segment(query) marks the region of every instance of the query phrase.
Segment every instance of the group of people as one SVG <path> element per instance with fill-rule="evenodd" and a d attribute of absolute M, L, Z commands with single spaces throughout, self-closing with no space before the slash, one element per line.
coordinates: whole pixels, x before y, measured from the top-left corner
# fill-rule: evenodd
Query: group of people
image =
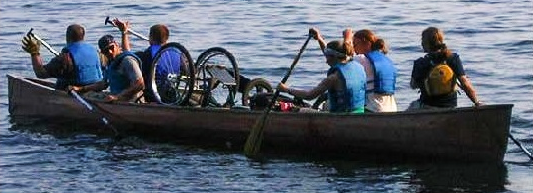
<path fill-rule="evenodd" d="M 149 40 L 150 46 L 144 51 L 135 53 L 131 52 L 128 37 L 129 22 L 122 22 L 115 18 L 114 23 L 122 33 L 122 46 L 110 35 L 105 35 L 98 40 L 99 51 L 84 40 L 85 30 L 80 24 L 74 24 L 67 27 L 66 34 L 67 45 L 62 49 L 60 54 L 44 65 L 39 52 L 40 42 L 29 36 L 25 36 L 22 41 L 24 50 L 31 54 L 33 70 L 38 78 L 57 78 L 56 88 L 61 89 L 68 89 L 80 92 L 95 91 L 101 91 L 109 87 L 109 94 L 105 95 L 105 99 L 109 101 L 131 101 L 138 100 L 145 89 L 152 62 L 156 54 L 166 42 L 169 36 L 169 30 L 165 25 L 159 24 L 151 26 Z M 394 97 L 397 71 L 392 60 L 386 56 L 388 50 L 383 39 L 377 37 L 371 30 L 365 29 L 353 33 L 351 29 L 346 29 L 343 33 L 344 41 L 336 40 L 326 43 L 318 28 L 310 28 L 310 35 L 317 40 L 329 66 L 326 77 L 315 87 L 309 90 L 303 90 L 292 88 L 285 84 L 280 83 L 277 88 L 281 91 L 297 97 L 309 100 L 316 98 L 321 95 L 327 94 L 329 112 L 338 112 L 361 113 L 368 112 L 397 112 L 397 105 Z M 474 88 L 465 74 L 459 55 L 450 51 L 444 42 L 444 34 L 439 28 L 429 27 L 422 32 L 422 46 L 426 55 L 414 61 L 410 85 L 412 89 L 420 89 L 420 98 L 412 103 L 408 109 L 433 108 L 448 108 L 457 106 L 457 87 L 463 89 L 469 98 L 476 106 L 480 105 Z M 443 80 L 431 81 L 429 76 L 447 77 L 449 89 L 434 88 L 433 83 Z M 433 73 L 435 66 L 445 66 L 444 70 Z M 149 101 L 153 100 L 149 93 L 145 93 Z M 180 66 L 174 67 L 179 71 Z M 450 69 L 447 75 L 446 68 Z"/>
<path fill-rule="evenodd" d="M 299 90 L 280 83 L 277 88 L 281 91 L 297 97 L 309 100 L 314 99 L 325 93 L 328 97 L 328 108 L 330 112 L 362 113 L 367 112 L 397 112 L 397 104 L 394 96 L 397 72 L 391 59 L 386 56 L 388 50 L 383 39 L 378 38 L 371 30 L 365 29 L 353 33 L 351 29 L 346 29 L 343 33 L 344 41 L 335 40 L 326 44 L 324 39 L 317 28 L 310 28 L 310 35 L 317 40 L 329 66 L 326 77 L 315 87 L 309 90 Z M 422 46 L 426 55 L 414 61 L 410 85 L 412 89 L 420 89 L 420 98 L 412 103 L 407 110 L 437 108 L 452 108 L 457 106 L 457 87 L 463 89 L 475 106 L 479 106 L 480 102 L 477 97 L 474 88 L 465 74 L 459 55 L 450 51 L 444 42 L 444 34 L 439 28 L 429 27 L 422 32 Z"/>
<path fill-rule="evenodd" d="M 130 26 L 129 22 L 124 22 L 114 19 L 113 22 L 122 33 L 122 46 L 118 43 L 112 35 L 104 35 L 98 41 L 98 45 L 99 51 L 92 45 L 84 41 L 85 31 L 84 27 L 78 24 L 74 24 L 67 27 L 66 34 L 66 41 L 67 45 L 62 49 L 60 54 L 52 59 L 45 65 L 40 54 L 40 42 L 30 35 L 25 36 L 22 41 L 22 49 L 31 54 L 33 70 L 38 78 L 56 78 L 56 89 L 66 89 L 84 93 L 92 91 L 102 93 L 101 91 L 109 88 L 109 92 L 101 98 L 107 101 L 128 101 L 132 102 L 147 99 L 149 102 L 154 100 L 151 92 L 145 90 L 148 81 L 153 58 L 159 49 L 165 44 L 169 37 L 169 30 L 165 25 L 159 24 L 152 26 L 150 30 L 149 41 L 150 45 L 146 50 L 135 53 L 130 51 L 128 32 Z M 156 73 L 156 79 L 165 75 L 160 75 Z M 178 72 L 181 65 L 177 65 L 177 69 Z"/>

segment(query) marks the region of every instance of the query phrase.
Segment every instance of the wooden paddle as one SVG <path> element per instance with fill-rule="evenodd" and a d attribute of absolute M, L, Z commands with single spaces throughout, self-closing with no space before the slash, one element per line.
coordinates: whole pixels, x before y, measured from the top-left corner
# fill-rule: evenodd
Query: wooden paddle
<path fill-rule="evenodd" d="M 134 35 L 139 38 L 144 40 L 149 41 L 149 40 L 150 39 L 145 36 L 130 29 L 127 29 L 128 32 Z M 114 27 L 116 27 L 116 24 L 112 21 L 111 21 L 109 16 L 107 17 L 106 17 L 105 21 L 105 25 L 110 24 Z"/>
<path fill-rule="evenodd" d="M 89 110 L 92 112 L 94 112 L 98 113 L 101 117 L 101 121 L 108 127 L 114 131 L 115 137 L 119 137 L 119 134 L 117 129 L 110 124 L 110 123 L 104 115 L 99 111 L 98 111 L 84 99 L 75 91 L 73 90 L 69 90 L 68 93 L 73 96 L 76 100 L 82 104 Z M 27 35 L 28 36 L 35 39 L 41 43 L 44 46 L 52 53 L 57 56 L 59 56 L 59 53 L 52 48 L 48 43 L 43 40 L 38 36 L 32 32 L 34 28 L 31 28 Z"/>
<path fill-rule="evenodd" d="M 276 101 L 280 93 L 280 89 L 277 89 L 272 98 L 270 103 L 265 110 L 262 116 L 258 119 L 256 121 L 251 130 L 244 147 L 244 152 L 247 157 L 252 157 L 256 156 L 259 151 L 262 142 L 264 125 L 270 112 Z M 287 72 L 281 81 L 281 83 L 285 83 L 291 74 L 292 71 L 299 60 L 309 41 L 313 37 L 310 33 L 307 39 L 299 51 L 298 55 L 294 59 L 292 64 Z"/>

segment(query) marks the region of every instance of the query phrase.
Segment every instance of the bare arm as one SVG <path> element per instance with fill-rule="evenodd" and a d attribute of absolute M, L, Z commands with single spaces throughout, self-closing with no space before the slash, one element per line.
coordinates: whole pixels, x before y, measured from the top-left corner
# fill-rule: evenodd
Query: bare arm
<path fill-rule="evenodd" d="M 347 29 L 343 31 L 343 33 L 344 43 L 349 56 L 353 56 L 355 53 L 355 51 L 353 43 L 353 32 L 351 28 L 347 28 Z"/>
<path fill-rule="evenodd" d="M 117 100 L 124 101 L 130 100 L 135 94 L 143 90 L 144 88 L 144 83 L 142 77 L 131 82 L 129 87 L 125 89 L 120 93 L 117 96 L 116 94 Z"/>
<path fill-rule="evenodd" d="M 23 37 L 22 41 L 21 39 L 22 44 L 22 48 L 23 50 L 31 55 L 32 65 L 33 70 L 37 78 L 47 78 L 51 77 L 51 76 L 44 67 L 42 58 L 40 54 L 40 42 L 33 38 L 28 35 L 28 36 Z"/>
<path fill-rule="evenodd" d="M 94 91 L 96 92 L 101 91 L 107 88 L 107 83 L 103 80 L 92 84 L 91 84 L 83 86 L 77 86 L 69 85 L 69 90 L 75 90 L 73 91 L 84 93 L 90 91 Z"/>
<path fill-rule="evenodd" d="M 122 49 L 126 51 L 130 51 L 131 49 L 130 43 L 129 40 L 128 30 L 130 26 L 129 21 L 123 22 L 115 18 L 113 21 L 122 33 L 122 40 L 121 38 L 122 44 Z"/>
<path fill-rule="evenodd" d="M 473 87 L 473 86 L 470 81 L 465 75 L 459 77 L 459 81 L 461 85 L 461 87 L 472 102 L 477 106 L 481 105 L 480 104 L 480 102 L 477 97 L 476 92 Z"/>
<path fill-rule="evenodd" d="M 44 67 L 42 57 L 41 58 L 40 54 L 33 54 L 31 55 L 32 63 L 32 67 L 35 74 L 37 78 L 51 78 L 51 77 Z"/>
<path fill-rule="evenodd" d="M 306 100 L 311 100 L 318 97 L 319 96 L 327 91 L 328 89 L 333 87 L 335 82 L 338 78 L 336 73 L 329 75 L 326 79 L 323 79 L 317 86 L 310 90 L 302 90 L 290 88 L 284 84 L 280 83 L 280 85 L 278 85 L 278 89 L 283 92 L 287 92 L 292 95 Z"/>
<path fill-rule="evenodd" d="M 314 39 L 318 41 L 321 51 L 323 52 L 326 47 L 326 43 L 324 39 L 320 33 L 320 32 L 317 27 L 316 29 L 315 27 L 314 29 L 314 27 L 309 30 L 311 35 L 312 35 Z"/>

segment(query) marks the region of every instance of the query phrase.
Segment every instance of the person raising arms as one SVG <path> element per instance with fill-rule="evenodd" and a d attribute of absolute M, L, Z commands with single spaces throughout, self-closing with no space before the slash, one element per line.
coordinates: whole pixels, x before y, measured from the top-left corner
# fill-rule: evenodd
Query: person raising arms
<path fill-rule="evenodd" d="M 98 52 L 93 46 L 84 41 L 85 33 L 84 27 L 78 24 L 72 24 L 67 27 L 66 34 L 66 40 L 67 44 L 62 50 L 60 54 L 52 59 L 48 64 L 43 65 L 43 60 L 40 54 L 40 42 L 33 38 L 29 35 L 24 37 L 22 41 L 23 47 L 22 45 L 23 50 L 31 54 L 33 70 L 35 74 L 38 78 L 57 78 L 55 88 L 65 90 L 69 88 L 75 87 L 75 90 L 80 92 L 95 91 L 99 91 L 106 88 L 102 73 L 101 64 L 99 59 Z"/>
<path fill-rule="evenodd" d="M 397 111 L 397 105 L 394 95 L 397 72 L 392 61 L 386 56 L 387 50 L 384 40 L 379 38 L 371 31 L 367 29 L 359 30 L 354 35 L 351 28 L 347 28 L 343 33 L 344 40 L 344 44 L 347 45 L 347 53 L 351 58 L 353 60 L 357 60 L 364 67 L 366 75 L 366 105 L 365 109 L 369 112 L 393 112 Z M 316 28 L 311 28 L 317 32 L 317 39 L 322 50 L 325 50 L 325 41 Z"/>
<path fill-rule="evenodd" d="M 119 45 L 111 35 L 105 35 L 99 39 L 98 43 L 100 50 L 107 59 L 108 63 L 106 66 L 106 79 L 109 86 L 110 94 L 106 96 L 105 100 L 112 101 L 118 100 L 119 101 L 126 101 L 133 102 L 139 99 L 142 95 L 142 91 L 144 88 L 144 83 L 141 72 L 140 65 L 140 59 L 132 53 L 127 51 L 123 51 Z"/>
<path fill-rule="evenodd" d="M 162 93 L 167 93 L 173 90 L 172 89 L 167 80 L 169 74 L 175 74 L 179 75 L 183 70 L 186 73 L 187 60 L 183 53 L 169 52 L 163 52 L 157 65 L 154 66 L 154 59 L 162 47 L 166 45 L 170 35 L 170 31 L 166 25 L 162 24 L 156 24 L 151 26 L 149 34 L 149 47 L 142 51 L 134 52 L 141 59 L 142 63 L 141 69 L 144 81 L 147 87 L 144 93 L 144 97 L 147 102 L 155 102 L 156 100 L 152 90 L 151 75 L 152 67 L 155 75 L 154 80 L 161 98 L 164 101 L 172 99 Z M 124 22 L 114 18 L 113 22 L 122 33 L 123 49 L 127 51 L 130 51 L 129 37 L 127 32 L 129 28 L 129 21 Z"/>
<path fill-rule="evenodd" d="M 431 108 L 452 108 L 457 106 L 457 96 L 456 85 L 463 89 L 475 106 L 479 106 L 480 102 L 472 85 L 466 75 L 459 55 L 449 50 L 444 42 L 444 33 L 439 29 L 435 27 L 428 27 L 422 32 L 421 45 L 426 55 L 415 60 L 412 71 L 410 85 L 412 89 L 420 89 L 420 97 L 417 101 L 412 102 L 408 109 Z"/>
<path fill-rule="evenodd" d="M 316 87 L 310 90 L 300 90 L 288 87 L 286 84 L 280 83 L 277 88 L 282 92 L 286 92 L 291 95 L 304 99 L 309 100 L 316 98 L 327 91 L 328 95 L 328 103 L 329 111 L 335 113 L 364 113 L 365 98 L 366 76 L 363 68 L 358 61 L 349 61 L 349 57 L 347 53 L 346 47 L 342 41 L 330 41 L 325 47 L 324 52 L 323 52 L 326 58 L 326 62 L 330 67 L 327 73 L 327 77 L 320 82 Z"/>

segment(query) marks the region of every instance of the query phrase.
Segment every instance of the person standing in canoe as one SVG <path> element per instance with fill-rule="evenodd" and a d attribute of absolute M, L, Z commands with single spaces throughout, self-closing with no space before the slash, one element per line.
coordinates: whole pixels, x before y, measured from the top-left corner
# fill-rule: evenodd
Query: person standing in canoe
<path fill-rule="evenodd" d="M 22 41 L 23 47 L 22 45 L 23 50 L 31 54 L 33 70 L 35 74 L 38 78 L 57 78 L 56 85 L 57 89 L 66 89 L 73 86 L 76 87 L 78 92 L 97 91 L 107 88 L 103 80 L 103 76 L 100 62 L 98 52 L 93 46 L 84 41 L 85 31 L 84 27 L 78 24 L 74 24 L 67 27 L 66 34 L 66 39 L 67 45 L 62 49 L 60 54 L 52 59 L 48 64 L 43 65 L 43 60 L 40 54 L 40 42 L 38 41 L 30 35 L 24 37 Z"/>
<path fill-rule="evenodd" d="M 420 97 L 417 101 L 412 102 L 408 109 L 433 108 L 452 108 L 457 106 L 457 92 L 456 88 L 459 87 L 464 90 L 466 94 L 475 105 L 479 107 L 480 103 L 477 97 L 474 88 L 465 74 L 462 63 L 458 54 L 450 51 L 444 42 L 444 34 L 440 29 L 433 27 L 429 27 L 422 32 L 422 47 L 426 55 L 415 60 L 413 66 L 410 84 L 412 89 L 420 89 Z"/>
<path fill-rule="evenodd" d="M 388 51 L 386 47 L 383 39 L 379 38 L 370 30 L 366 29 L 360 30 L 353 34 L 352 29 L 350 27 L 343 32 L 344 44 L 349 45 L 347 50 L 349 56 L 358 61 L 364 67 L 366 75 L 366 93 L 365 110 L 368 112 L 393 112 L 397 111 L 397 104 L 394 96 L 397 71 L 394 66 L 394 63 L 385 55 Z M 311 28 L 318 34 L 317 39 L 322 50 L 325 50 L 325 41 L 316 28 Z"/>
<path fill-rule="evenodd" d="M 350 62 L 346 44 L 341 41 L 331 41 L 326 46 L 323 52 L 326 58 L 326 62 L 330 67 L 327 73 L 327 77 L 320 82 L 316 87 L 310 90 L 300 90 L 288 87 L 286 84 L 280 83 L 277 88 L 282 92 L 287 92 L 291 95 L 308 100 L 316 98 L 327 91 L 329 112 L 340 113 L 346 112 L 353 113 L 364 113 L 366 81 L 366 76 L 363 67 L 358 61 L 352 60 Z"/>
<path fill-rule="evenodd" d="M 142 63 L 141 71 L 142 71 L 144 82 L 148 84 L 144 93 L 144 97 L 147 102 L 156 102 L 155 97 L 151 89 L 152 84 L 151 83 L 152 78 L 151 76 L 152 68 L 155 68 L 155 75 L 154 79 L 157 86 L 159 94 L 166 93 L 173 90 L 166 80 L 169 74 L 180 74 L 182 70 L 186 70 L 187 62 L 183 54 L 176 54 L 176 52 L 166 52 L 159 58 L 158 65 L 154 65 L 154 59 L 159 51 L 166 45 L 170 35 L 170 31 L 166 25 L 162 24 L 156 24 L 151 26 L 149 34 L 149 47 L 142 51 L 134 52 L 141 59 Z M 129 29 L 123 26 L 130 26 L 128 21 L 123 22 L 115 18 L 113 22 L 123 33 L 123 49 L 128 51 L 130 50 L 129 37 L 127 31 Z M 166 95 L 161 95 L 162 100 L 170 100 Z"/>
<path fill-rule="evenodd" d="M 101 52 L 107 59 L 108 63 L 106 66 L 105 75 L 109 88 L 110 93 L 106 96 L 105 100 L 110 101 L 126 101 L 133 102 L 138 100 L 142 95 L 142 91 L 144 88 L 144 83 L 140 68 L 141 62 L 139 58 L 135 54 L 128 51 L 123 51 L 119 44 L 114 39 L 112 35 L 105 35 L 99 39 L 98 44 Z"/>

